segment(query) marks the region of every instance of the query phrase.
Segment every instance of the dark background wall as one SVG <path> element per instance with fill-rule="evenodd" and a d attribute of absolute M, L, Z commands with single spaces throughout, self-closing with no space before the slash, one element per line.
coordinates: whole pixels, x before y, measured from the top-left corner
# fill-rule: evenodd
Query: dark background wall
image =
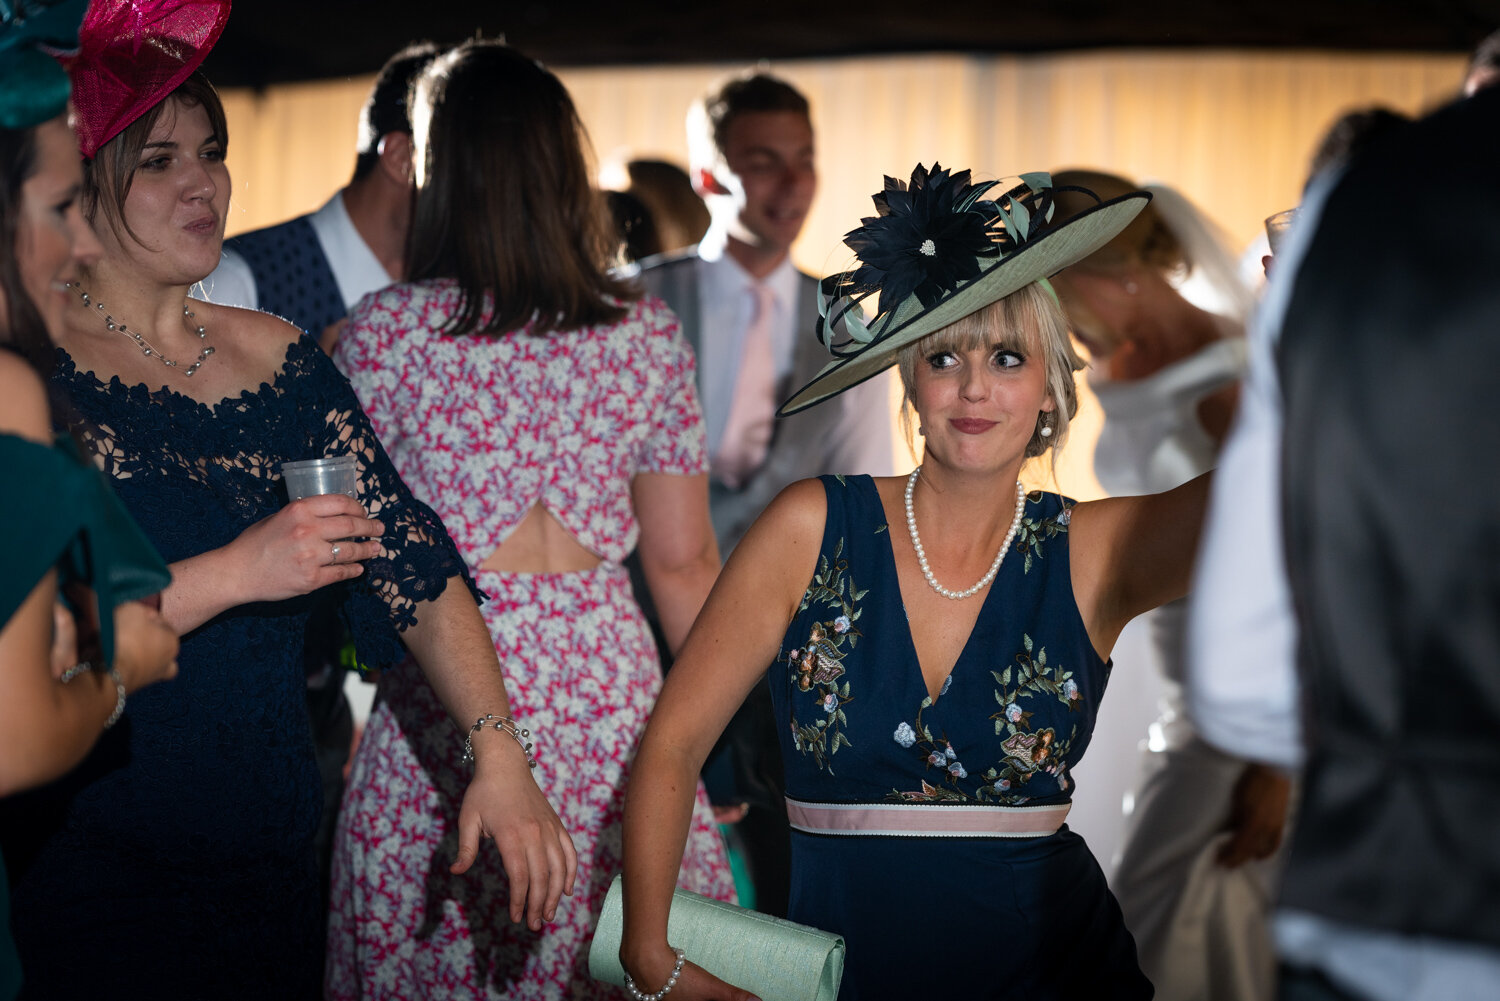
<path fill-rule="evenodd" d="M 1168 48 L 1202 47 L 1297 48 L 1447 52 L 1465 51 L 1500 24 L 1500 0 L 1134 0 L 1036 0 L 980 4 L 877 0 L 767 0 L 737 7 L 719 2 L 608 3 L 586 0 L 238 0 L 223 39 L 208 60 L 206 71 L 221 86 L 263 87 L 274 83 L 366 74 L 407 41 L 422 38 L 451 43 L 477 33 L 499 37 L 554 66 L 724 62 L 900 52 L 1039 52 L 1113 47 Z"/>

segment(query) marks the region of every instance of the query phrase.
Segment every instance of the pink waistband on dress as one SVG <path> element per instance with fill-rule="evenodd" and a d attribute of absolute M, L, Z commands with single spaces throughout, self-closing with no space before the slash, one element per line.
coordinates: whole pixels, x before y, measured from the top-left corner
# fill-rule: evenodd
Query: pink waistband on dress
<path fill-rule="evenodd" d="M 791 827 L 804 833 L 837 835 L 975 838 L 1029 838 L 1050 836 L 1061 828 L 1071 807 L 1070 803 L 1036 806 L 1009 806 L 978 804 L 940 804 L 918 803 L 861 804 L 814 803 L 788 798 L 786 804 Z"/>

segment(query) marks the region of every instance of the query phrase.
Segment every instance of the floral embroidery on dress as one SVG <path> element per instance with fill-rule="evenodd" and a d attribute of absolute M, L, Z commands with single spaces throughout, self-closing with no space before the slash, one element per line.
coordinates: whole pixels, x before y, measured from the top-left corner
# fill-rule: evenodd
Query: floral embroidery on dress
<path fill-rule="evenodd" d="M 843 706 L 852 700 L 850 684 L 845 676 L 844 659 L 855 647 L 862 634 L 856 624 L 862 612 L 858 605 L 868 591 L 858 590 L 848 572 L 848 561 L 841 559 L 846 541 L 840 539 L 831 556 L 821 555 L 818 570 L 799 605 L 798 614 L 813 607 L 833 614 L 831 618 L 813 621 L 806 643 L 777 659 L 788 664 L 795 676 L 794 693 L 810 694 L 812 703 L 793 703 L 811 714 L 811 723 L 799 722 L 797 707 L 793 710 L 790 722 L 795 750 L 812 756 L 817 765 L 833 774 L 830 759 L 841 746 L 852 746 L 844 730 L 848 723 Z"/>
<path fill-rule="evenodd" d="M 1068 531 L 1072 507 L 1065 501 L 1058 514 L 1052 517 L 1039 519 L 1031 516 L 1024 516 L 1013 544 L 1013 550 L 1023 555 L 1023 572 L 1029 573 L 1034 561 L 1043 558 L 1042 543 Z M 1041 494 L 1034 491 L 1027 495 L 1028 504 L 1040 501 Z"/>
<path fill-rule="evenodd" d="M 1061 792 L 1069 789 L 1065 760 L 1078 727 L 1072 727 L 1067 738 L 1060 741 L 1053 726 L 1032 732 L 1030 722 L 1033 712 L 1024 707 L 1022 701 L 1034 698 L 1054 698 L 1072 713 L 1080 708 L 1080 693 L 1072 672 L 1047 663 L 1046 648 L 1036 649 L 1030 635 L 1022 634 L 1023 651 L 1016 656 L 1017 665 L 991 673 L 998 687 L 993 694 L 1001 709 L 992 715 L 996 736 L 1003 737 L 1001 748 L 1005 755 L 999 766 L 987 769 L 983 776 L 987 784 L 979 787 L 979 799 L 1001 798 L 1010 803 L 1024 802 L 1026 798 L 1010 790 L 1026 783 L 1039 771 L 1054 776 Z"/>
<path fill-rule="evenodd" d="M 1071 671 L 1047 663 L 1046 648 L 1036 648 L 1031 636 L 1023 634 L 1023 651 L 1016 656 L 1017 665 L 991 672 L 998 686 L 993 695 L 1001 708 L 991 716 L 1003 756 L 1000 764 L 986 769 L 974 794 L 967 793 L 958 783 L 970 775 L 944 734 L 935 737 L 922 718 L 935 701 L 929 697 L 923 698 L 913 723 L 900 722 L 892 737 L 899 745 L 923 756 L 928 769 L 941 769 L 936 781 L 922 780 L 920 791 L 893 789 L 886 798 L 904 801 L 1000 801 L 1015 806 L 1031 798 L 1021 791 L 1034 775 L 1041 773 L 1054 777 L 1061 792 L 1069 788 L 1065 761 L 1078 728 L 1073 725 L 1066 738 L 1059 738 L 1054 726 L 1032 731 L 1031 719 L 1035 712 L 1024 704 L 1035 698 L 1053 698 L 1074 713 L 1080 708 L 1081 693 Z M 939 695 L 945 695 L 952 681 L 951 674 Z"/>
<path fill-rule="evenodd" d="M 925 697 L 919 707 L 914 724 L 903 722 L 898 725 L 894 735 L 896 742 L 906 748 L 916 747 L 919 754 L 924 757 L 927 769 L 938 769 L 938 786 L 923 778 L 920 791 L 905 791 L 893 789 L 887 798 L 911 802 L 954 801 L 967 801 L 971 799 L 958 785 L 959 780 L 967 778 L 969 774 L 945 733 L 935 738 L 923 719 L 924 712 L 934 704 L 934 698 Z M 951 674 L 944 682 L 939 694 L 939 698 L 946 694 L 952 683 Z"/>

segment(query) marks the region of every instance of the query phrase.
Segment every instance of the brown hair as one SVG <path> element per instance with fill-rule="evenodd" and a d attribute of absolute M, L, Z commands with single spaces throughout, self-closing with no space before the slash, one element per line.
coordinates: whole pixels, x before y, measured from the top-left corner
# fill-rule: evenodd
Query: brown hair
<path fill-rule="evenodd" d="M 95 157 L 84 161 L 83 211 L 91 224 L 96 224 L 100 211 L 116 235 L 125 233 L 138 243 L 142 242 L 124 220 L 123 207 L 131 189 L 141 155 L 162 115 L 174 101 L 188 107 L 201 107 L 205 110 L 212 130 L 219 143 L 221 153 L 227 155 L 228 131 L 223 105 L 214 87 L 201 72 L 196 71 L 166 97 L 154 105 L 96 152 Z"/>
<path fill-rule="evenodd" d="M 35 131 L 33 127 L 16 130 L 0 128 L 0 292 L 3 296 L 4 314 L 0 319 L 0 343 L 22 355 L 39 373 L 46 375 L 52 368 L 53 346 L 43 320 L 26 292 L 19 270 L 20 250 L 18 244 L 23 185 L 35 172 L 37 163 Z"/>
<path fill-rule="evenodd" d="M 937 352 L 997 347 L 1030 356 L 1040 352 L 1045 365 L 1047 390 L 1055 405 L 1051 419 L 1052 436 L 1042 436 L 1042 413 L 1024 451 L 1027 458 L 1039 456 L 1050 448 L 1060 448 L 1079 403 L 1073 373 L 1084 368 L 1084 363 L 1073 347 L 1064 314 L 1050 293 L 1039 283 L 1034 282 L 900 349 L 897 358 L 903 388 L 902 421 L 910 443 L 911 390 L 919 361 Z"/>
<path fill-rule="evenodd" d="M 410 44 L 389 58 L 380 70 L 359 116 L 357 156 L 353 179 L 360 180 L 372 173 L 379 162 L 380 139 L 394 132 L 411 133 L 408 105 L 409 94 L 413 80 L 442 50 L 433 42 L 424 41 Z"/>
<path fill-rule="evenodd" d="M 444 331 L 451 334 L 506 332 L 533 323 L 538 334 L 620 321 L 636 292 L 606 269 L 618 246 L 602 199 L 591 183 L 585 132 L 567 91 L 552 73 L 499 41 L 474 39 L 437 58 L 416 81 L 412 106 L 418 183 L 408 257 L 410 281 L 448 277 L 458 282 L 463 302 Z"/>
<path fill-rule="evenodd" d="M 692 166 L 696 169 L 715 169 L 723 159 L 730 126 L 738 115 L 755 112 L 795 112 L 811 119 L 809 101 L 789 83 L 767 73 L 752 73 L 733 76 L 694 103 L 688 113 L 688 141 Z"/>
<path fill-rule="evenodd" d="M 626 165 L 629 181 L 627 193 L 635 196 L 646 206 L 656 226 L 664 251 L 671 252 L 695 245 L 702 239 L 711 221 L 709 210 L 701 198 L 694 190 L 689 174 L 676 164 L 660 160 L 636 159 Z"/>

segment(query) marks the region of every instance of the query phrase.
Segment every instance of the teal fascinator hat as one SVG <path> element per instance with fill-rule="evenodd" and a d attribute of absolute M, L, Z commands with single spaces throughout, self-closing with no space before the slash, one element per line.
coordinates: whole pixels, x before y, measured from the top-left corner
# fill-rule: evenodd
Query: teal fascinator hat
<path fill-rule="evenodd" d="M 56 59 L 77 53 L 79 45 L 78 31 L 89 0 L 0 0 L 0 127 L 12 130 L 29 129 L 63 113 L 70 93 L 69 78 Z"/>

